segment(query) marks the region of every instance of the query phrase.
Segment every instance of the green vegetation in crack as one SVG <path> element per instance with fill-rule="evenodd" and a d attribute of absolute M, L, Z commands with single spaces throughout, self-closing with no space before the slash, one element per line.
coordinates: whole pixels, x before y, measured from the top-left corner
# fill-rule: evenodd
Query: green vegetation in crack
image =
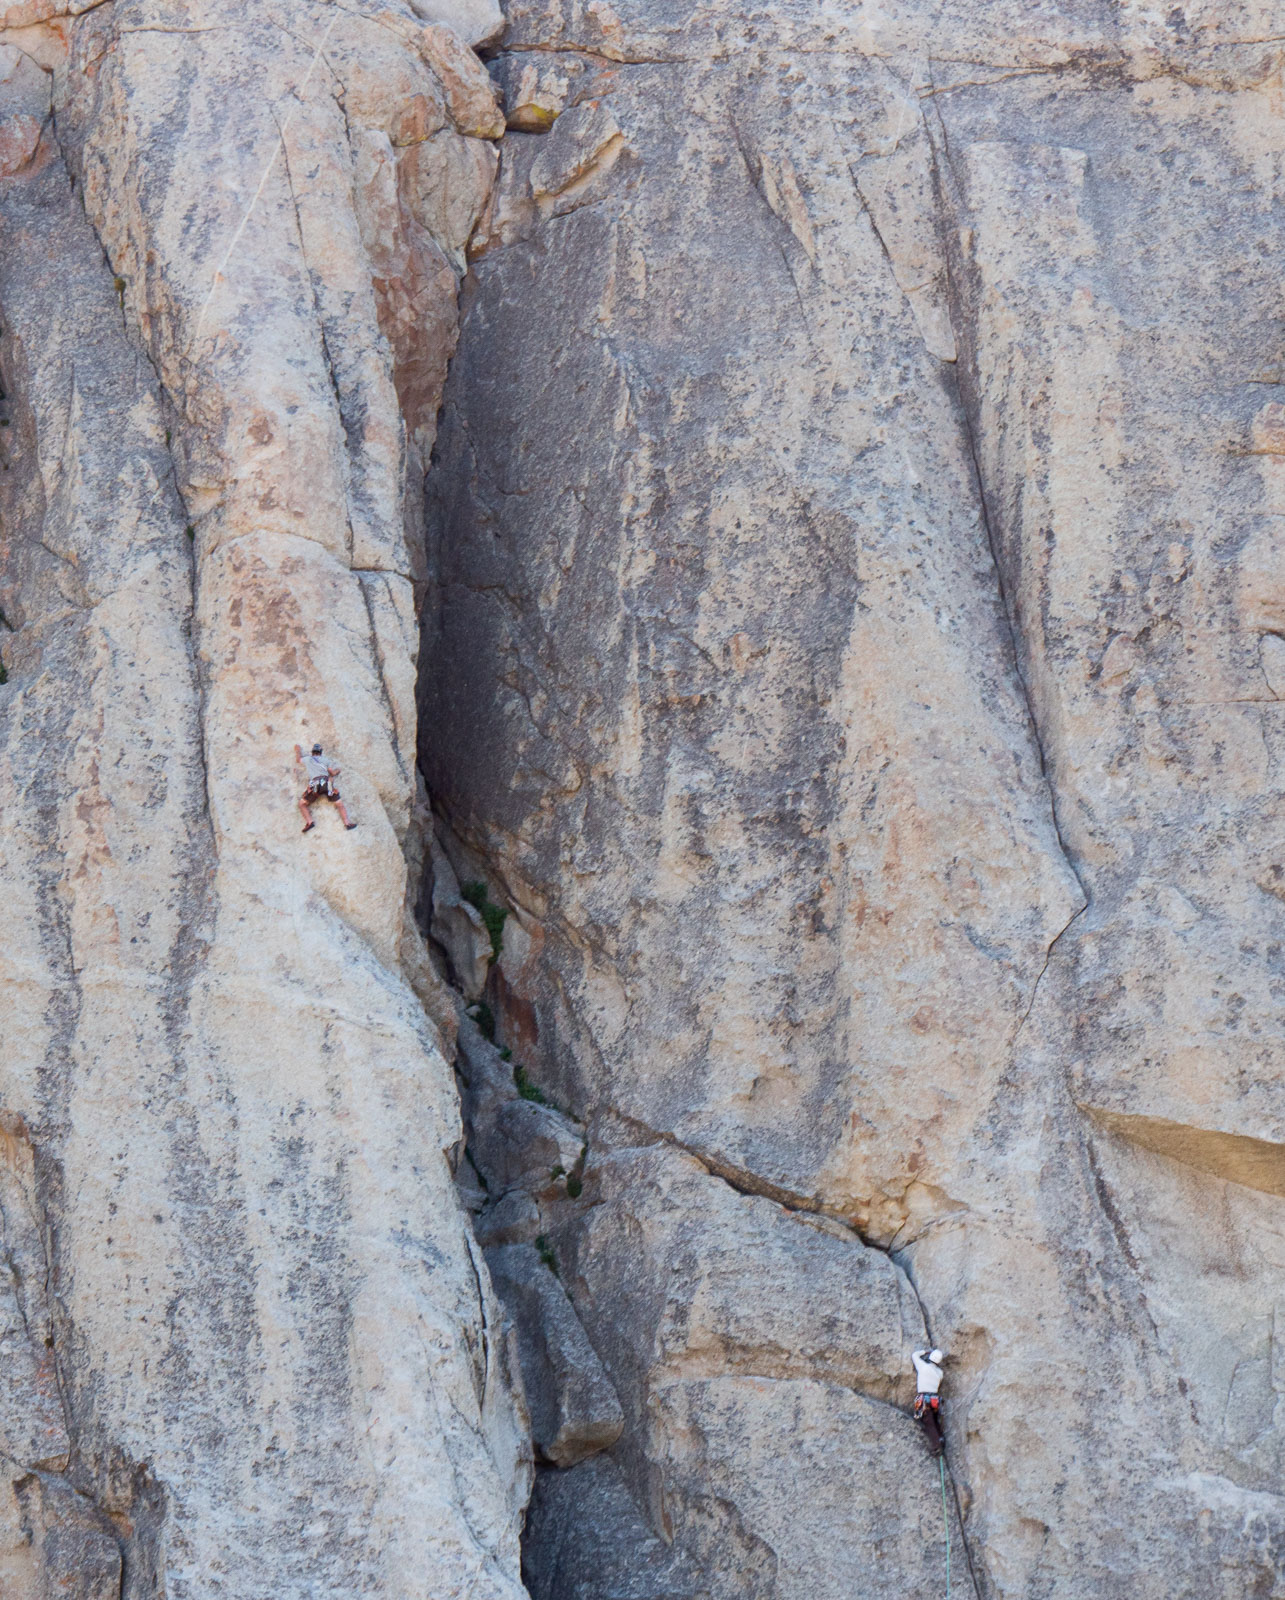
<path fill-rule="evenodd" d="M 474 907 L 480 914 L 489 936 L 492 948 L 492 960 L 498 959 L 502 951 L 503 930 L 509 912 L 491 901 L 486 884 L 479 879 L 462 885 L 460 891 L 462 899 Z"/>
<path fill-rule="evenodd" d="M 569 1115 L 559 1103 L 549 1097 L 529 1076 L 525 1068 L 520 1064 L 515 1064 L 513 1071 L 514 1082 L 521 1098 L 550 1109 L 563 1116 Z"/>
<path fill-rule="evenodd" d="M 515 1064 L 513 1071 L 514 1081 L 520 1096 L 524 1099 L 543 1106 L 551 1106 L 551 1103 L 537 1084 L 532 1081 L 527 1074 L 526 1070 L 521 1064 Z"/>
<path fill-rule="evenodd" d="M 560 1276 L 558 1265 L 554 1252 L 546 1235 L 538 1235 L 534 1241 L 536 1249 L 542 1261 L 555 1276 Z"/>
<path fill-rule="evenodd" d="M 583 1175 L 588 1153 L 588 1144 L 587 1139 L 582 1145 L 579 1156 L 572 1170 L 566 1177 L 566 1192 L 569 1198 L 574 1200 L 579 1198 L 583 1190 Z"/>
<path fill-rule="evenodd" d="M 579 1198 L 583 1190 L 582 1174 L 587 1152 L 587 1143 L 582 1149 L 574 1168 L 570 1172 L 561 1164 L 555 1165 L 551 1170 L 550 1179 L 555 1182 L 560 1178 L 565 1180 L 565 1190 L 568 1197 L 573 1200 Z"/>

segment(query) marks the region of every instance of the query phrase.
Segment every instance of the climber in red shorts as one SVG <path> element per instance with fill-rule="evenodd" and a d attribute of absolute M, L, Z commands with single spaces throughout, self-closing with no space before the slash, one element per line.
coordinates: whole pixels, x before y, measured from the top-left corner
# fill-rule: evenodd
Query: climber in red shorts
<path fill-rule="evenodd" d="M 340 768 L 330 766 L 323 757 L 322 746 L 318 743 L 313 745 L 310 753 L 305 754 L 299 745 L 295 744 L 296 761 L 303 765 L 307 778 L 307 786 L 298 804 L 305 823 L 302 832 L 306 833 L 316 826 L 309 807 L 310 803 L 324 798 L 335 804 L 345 829 L 352 830 L 358 825 L 350 820 L 339 792 L 333 781 L 340 773 Z"/>
<path fill-rule="evenodd" d="M 911 1354 L 916 1373 L 918 1390 L 915 1403 L 914 1418 L 921 1424 L 933 1456 L 939 1456 L 943 1449 L 943 1437 L 941 1425 L 939 1390 L 943 1375 L 941 1363 L 945 1358 L 942 1351 L 936 1348 L 916 1350 Z"/>

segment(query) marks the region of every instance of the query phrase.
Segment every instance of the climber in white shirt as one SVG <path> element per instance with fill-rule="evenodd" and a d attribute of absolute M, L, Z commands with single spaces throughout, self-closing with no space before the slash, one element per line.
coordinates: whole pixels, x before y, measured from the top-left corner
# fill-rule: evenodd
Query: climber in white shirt
<path fill-rule="evenodd" d="M 345 829 L 352 830 L 357 824 L 350 821 L 339 791 L 332 780 L 340 774 L 340 768 L 329 765 L 324 758 L 322 746 L 318 743 L 312 746 L 310 753 L 305 754 L 299 744 L 294 745 L 296 761 L 303 765 L 307 778 L 307 785 L 298 805 L 304 820 L 303 833 L 310 831 L 315 825 L 308 803 L 324 798 L 335 804 Z"/>
<path fill-rule="evenodd" d="M 943 1437 L 941 1428 L 939 1391 L 943 1376 L 942 1363 L 946 1357 L 939 1348 L 914 1350 L 912 1357 L 917 1379 L 917 1392 L 914 1415 L 923 1428 L 933 1456 L 941 1455 L 943 1447 Z"/>

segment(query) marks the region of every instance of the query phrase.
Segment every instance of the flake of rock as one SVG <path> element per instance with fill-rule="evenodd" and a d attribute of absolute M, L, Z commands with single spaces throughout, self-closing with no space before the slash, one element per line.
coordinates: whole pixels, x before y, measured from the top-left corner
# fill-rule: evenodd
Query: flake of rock
<path fill-rule="evenodd" d="M 566 1295 L 550 1267 L 531 1244 L 511 1244 L 487 1251 L 487 1260 L 495 1287 L 516 1322 L 524 1391 L 532 1425 L 532 1438 L 543 1459 L 567 1468 L 612 1445 L 619 1436 L 624 1424 L 620 1403 Z"/>
<path fill-rule="evenodd" d="M 608 105 L 597 103 L 573 108 L 557 118 L 550 133 L 541 143 L 530 170 L 531 188 L 537 199 L 551 202 L 557 214 L 560 201 L 564 211 L 569 201 L 568 191 L 609 167 L 624 142 L 621 130 Z"/>
<path fill-rule="evenodd" d="M 478 48 L 491 44 L 504 29 L 504 15 L 497 0 L 409 0 L 416 14 L 429 22 L 443 26 L 458 34 L 466 44 Z"/>
<path fill-rule="evenodd" d="M 557 1236 L 569 1292 L 590 1319 L 595 1344 L 613 1372 L 628 1372 L 647 1387 L 665 1375 L 749 1374 L 774 1381 L 797 1376 L 845 1386 L 884 1402 L 909 1406 L 914 1394 L 909 1352 L 926 1341 L 922 1313 L 910 1282 L 892 1259 L 829 1219 L 793 1212 L 765 1196 L 740 1194 L 689 1155 L 661 1145 L 590 1156 L 584 1171 L 584 1206 L 560 1225 Z"/>

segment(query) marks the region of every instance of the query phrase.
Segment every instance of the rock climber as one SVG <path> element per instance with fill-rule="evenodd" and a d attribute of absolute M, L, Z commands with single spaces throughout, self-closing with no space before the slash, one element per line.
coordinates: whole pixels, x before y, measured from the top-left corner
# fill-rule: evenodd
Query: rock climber
<path fill-rule="evenodd" d="M 345 829 L 352 830 L 358 825 L 350 821 L 339 791 L 333 781 L 340 773 L 340 767 L 330 766 L 324 758 L 322 745 L 316 742 L 307 755 L 297 743 L 295 747 L 296 761 L 303 765 L 307 778 L 307 785 L 298 803 L 304 821 L 303 834 L 316 826 L 309 807 L 310 803 L 324 798 L 335 804 Z"/>
<path fill-rule="evenodd" d="M 939 1456 L 943 1449 L 943 1436 L 941 1427 L 939 1390 L 943 1375 L 941 1364 L 945 1358 L 941 1350 L 933 1348 L 913 1351 L 912 1357 L 917 1379 L 917 1393 L 914 1411 L 915 1420 L 920 1423 L 928 1440 L 933 1457 Z"/>

